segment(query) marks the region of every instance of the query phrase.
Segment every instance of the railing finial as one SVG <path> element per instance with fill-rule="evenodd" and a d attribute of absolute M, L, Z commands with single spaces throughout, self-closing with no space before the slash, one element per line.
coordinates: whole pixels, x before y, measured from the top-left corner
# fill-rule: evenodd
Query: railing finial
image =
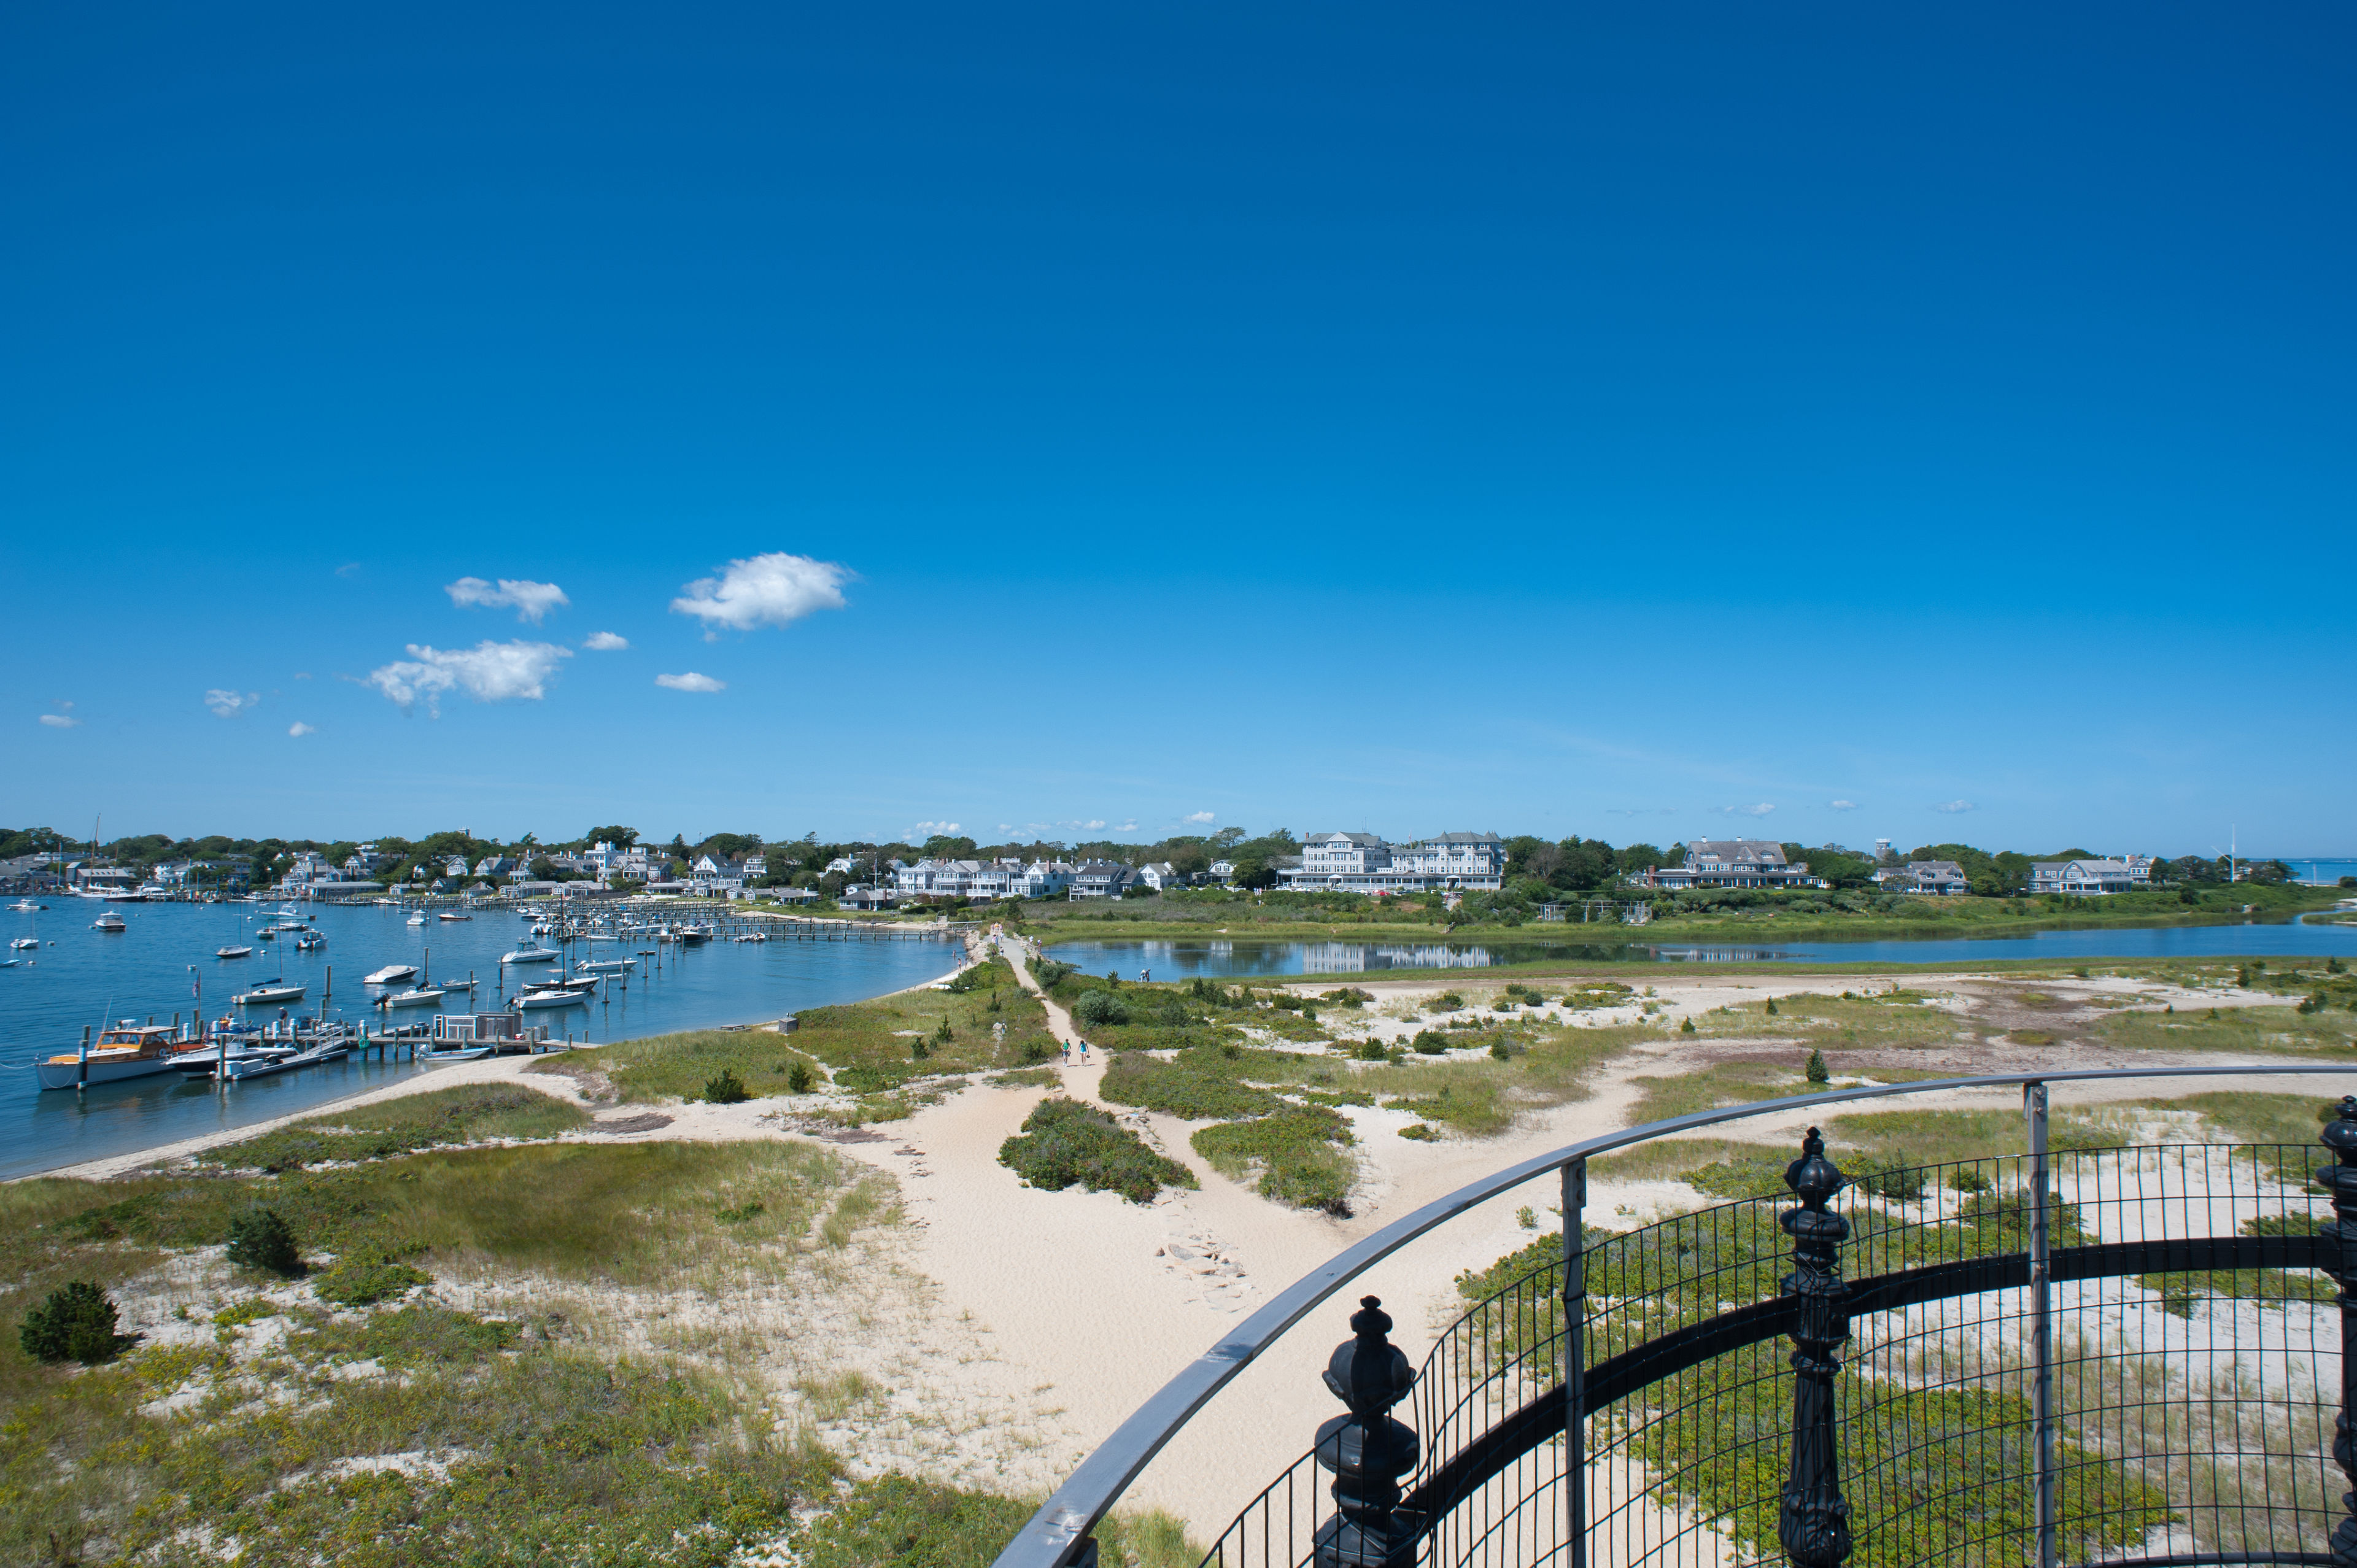
<path fill-rule="evenodd" d="M 2357 1568 L 2357 1426 L 2352 1426 L 2352 1412 L 2357 1412 L 2357 1096 L 2344 1096 L 2320 1137 L 2338 1163 L 2315 1172 L 2316 1183 L 2329 1191 L 2336 1220 L 2324 1230 L 2334 1245 L 2335 1262 L 2327 1269 L 2340 1286 L 2341 1396 L 2331 1455 L 2353 1487 L 2342 1499 L 2345 1513 L 2330 1538 L 2332 1558 L 2344 1568 Z"/>
<path fill-rule="evenodd" d="M 1812 1126 L 1803 1141 L 1802 1156 L 1788 1166 L 1784 1179 L 1803 1206 L 1781 1212 L 1779 1224 L 1794 1240 L 1795 1271 L 1782 1281 L 1786 1294 L 1798 1299 L 1792 1362 L 1796 1373 L 1791 1462 L 1780 1508 L 1778 1536 L 1791 1562 L 1800 1568 L 1838 1568 L 1854 1549 L 1840 1487 L 1834 1380 L 1839 1367 L 1835 1350 L 1850 1337 L 1845 1294 L 1839 1272 L 1839 1248 L 1851 1230 L 1846 1219 L 1825 1208 L 1848 1180 L 1825 1156 L 1820 1131 Z"/>
<path fill-rule="evenodd" d="M 1337 1346 L 1321 1378 L 1329 1391 L 1348 1407 L 1349 1413 L 1328 1420 L 1318 1431 L 1315 1453 L 1318 1463 L 1336 1476 L 1332 1489 L 1340 1512 L 1320 1525 L 1314 1539 L 1313 1561 L 1322 1568 L 1411 1568 L 1422 1533 L 1419 1521 L 1397 1507 L 1403 1495 L 1397 1479 L 1415 1466 L 1418 1455 L 1417 1433 L 1386 1412 L 1411 1391 L 1416 1374 L 1403 1352 L 1386 1339 L 1394 1321 L 1372 1294 L 1349 1320 L 1354 1337 Z"/>

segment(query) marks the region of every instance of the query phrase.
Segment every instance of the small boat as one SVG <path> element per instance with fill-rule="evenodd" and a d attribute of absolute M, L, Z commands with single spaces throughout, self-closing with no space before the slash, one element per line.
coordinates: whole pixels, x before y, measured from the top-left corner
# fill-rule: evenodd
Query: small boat
<path fill-rule="evenodd" d="M 425 916 L 422 910 L 413 913 L 404 923 L 413 927 L 419 927 L 425 924 Z"/>
<path fill-rule="evenodd" d="M 754 933 L 737 936 L 730 940 L 737 943 L 766 943 L 770 939 L 766 934 Z"/>
<path fill-rule="evenodd" d="M 519 964 L 546 962 L 558 960 L 562 956 L 558 950 L 536 945 L 517 949 L 503 954 L 500 960 L 501 964 Z"/>
<path fill-rule="evenodd" d="M 235 995 L 233 1001 L 239 1005 L 273 1005 L 303 999 L 307 990 L 306 984 L 289 984 L 274 978 L 256 986 L 248 992 Z"/>
<path fill-rule="evenodd" d="M 379 1005 L 393 1008 L 434 1005 L 438 1004 L 447 993 L 442 987 L 416 987 L 388 994 L 379 999 Z"/>
<path fill-rule="evenodd" d="M 416 1061 L 425 1065 L 469 1061 L 490 1057 L 492 1053 L 492 1047 L 486 1046 L 422 1052 L 417 1055 Z"/>
<path fill-rule="evenodd" d="M 39 945 L 38 939 L 30 937 L 26 937 L 14 940 L 9 944 L 9 948 L 13 950 L 36 950 Z"/>
<path fill-rule="evenodd" d="M 373 985 L 393 984 L 414 980 L 418 972 L 416 966 L 395 963 L 384 966 L 364 977 L 364 983 Z"/>
<path fill-rule="evenodd" d="M 103 1030 L 88 1052 L 87 1082 L 95 1085 L 172 1071 L 190 1054 L 169 1026 L 141 1026 L 125 1019 L 113 1027 Z M 72 1088 L 83 1079 L 82 1059 L 80 1051 L 55 1054 L 37 1064 L 38 1079 L 44 1090 Z"/>
<path fill-rule="evenodd" d="M 521 993 L 515 998 L 514 1005 L 521 1009 L 533 1010 L 564 1007 L 586 1004 L 589 999 L 588 993 L 560 986 L 533 989 Z"/>
<path fill-rule="evenodd" d="M 473 918 L 470 914 L 445 911 L 436 915 L 439 920 L 447 922 L 454 922 L 469 920 Z"/>
<path fill-rule="evenodd" d="M 635 968 L 635 959 L 621 959 L 602 961 L 586 961 L 575 966 L 576 974 L 602 976 L 628 972 Z"/>
<path fill-rule="evenodd" d="M 127 929 L 127 923 L 117 914 L 108 911 L 92 923 L 91 929 L 102 932 L 121 933 Z"/>
<path fill-rule="evenodd" d="M 298 950 L 317 950 L 324 949 L 327 945 L 327 940 L 323 934 L 314 930 L 297 938 L 295 945 Z"/>
<path fill-rule="evenodd" d="M 216 957 L 222 960 L 242 959 L 252 956 L 253 950 L 251 946 L 225 946 L 217 950 Z"/>

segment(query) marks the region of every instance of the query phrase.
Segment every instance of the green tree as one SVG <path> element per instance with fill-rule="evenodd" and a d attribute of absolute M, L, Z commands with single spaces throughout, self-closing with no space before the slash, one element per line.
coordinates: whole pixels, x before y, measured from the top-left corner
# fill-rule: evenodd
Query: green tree
<path fill-rule="evenodd" d="M 618 848 L 627 848 L 636 843 L 639 834 L 637 829 L 617 824 L 594 827 L 587 832 L 585 842 L 594 845 L 598 843 L 610 843 Z"/>

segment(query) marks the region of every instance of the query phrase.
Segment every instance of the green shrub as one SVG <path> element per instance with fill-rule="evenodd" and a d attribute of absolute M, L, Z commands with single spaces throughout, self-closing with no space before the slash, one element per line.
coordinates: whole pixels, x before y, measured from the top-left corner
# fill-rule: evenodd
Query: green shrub
<path fill-rule="evenodd" d="M 1413 1049 L 1417 1053 L 1435 1056 L 1446 1054 L 1449 1047 L 1448 1043 L 1445 1036 L 1437 1031 L 1426 1029 L 1418 1031 L 1411 1042 Z"/>
<path fill-rule="evenodd" d="M 814 1074 L 808 1063 L 798 1060 L 790 1064 L 786 1069 L 787 1085 L 790 1092 L 800 1095 L 811 1092 L 814 1083 Z"/>
<path fill-rule="evenodd" d="M 1404 1138 L 1417 1141 L 1434 1141 L 1437 1135 L 1433 1127 L 1421 1123 L 1413 1123 L 1399 1130 L 1399 1135 Z"/>
<path fill-rule="evenodd" d="M 1068 1099 L 1050 1098 L 1042 1101 L 1026 1119 L 1021 1132 L 1003 1144 L 997 1159 L 1036 1187 L 1058 1191 L 1079 1182 L 1092 1191 L 1114 1190 L 1136 1203 L 1150 1203 L 1163 1186 L 1196 1187 L 1192 1172 L 1149 1149 L 1138 1136 L 1094 1107 Z"/>
<path fill-rule="evenodd" d="M 1462 994 L 1452 991 L 1442 993 L 1435 999 L 1433 1005 L 1437 1010 L 1445 1012 L 1460 1010 L 1466 1005 Z"/>
<path fill-rule="evenodd" d="M 20 1343 L 26 1353 L 47 1363 L 73 1359 L 91 1366 L 111 1359 L 117 1348 L 117 1308 L 102 1287 L 91 1282 L 72 1282 L 50 1293 L 41 1304 L 28 1312 L 20 1327 Z"/>
<path fill-rule="evenodd" d="M 703 1097 L 706 1101 L 716 1104 L 728 1104 L 743 1102 L 750 1098 L 749 1090 L 733 1069 L 725 1069 L 718 1076 L 707 1081 L 704 1090 Z"/>
<path fill-rule="evenodd" d="M 1492 1040 L 1489 1048 L 1489 1054 L 1493 1059 L 1502 1062 L 1512 1060 L 1512 1052 L 1509 1044 L 1504 1038 Z"/>
<path fill-rule="evenodd" d="M 1355 1143 L 1346 1120 L 1331 1109 L 1314 1105 L 1294 1108 L 1252 1121 L 1231 1122 L 1199 1130 L 1190 1139 L 1196 1150 L 1224 1174 L 1240 1179 L 1253 1163 L 1263 1166 L 1256 1191 L 1275 1200 L 1348 1218 L 1351 1212 L 1347 1197 L 1358 1174 L 1354 1161 L 1336 1148 Z"/>
<path fill-rule="evenodd" d="M 1273 1092 L 1243 1080 L 1262 1058 L 1277 1054 L 1243 1048 L 1232 1058 L 1222 1049 L 1181 1049 L 1169 1062 L 1127 1049 L 1114 1057 L 1099 1086 L 1100 1098 L 1112 1103 L 1133 1105 L 1191 1120 L 1229 1120 L 1265 1114 L 1282 1109 L 1286 1102 Z"/>
<path fill-rule="evenodd" d="M 301 1273 L 303 1268 L 293 1230 L 274 1209 L 259 1205 L 232 1219 L 228 1231 L 227 1259 L 237 1266 L 264 1270 L 290 1277 Z"/>
<path fill-rule="evenodd" d="M 1370 1039 L 1359 1043 L 1352 1051 L 1353 1058 L 1360 1060 L 1376 1062 L 1387 1060 L 1388 1057 L 1384 1046 L 1379 1040 Z"/>
<path fill-rule="evenodd" d="M 1830 1082 L 1830 1069 L 1820 1050 L 1813 1047 L 1805 1064 L 1804 1072 L 1806 1081 L 1813 1085 L 1824 1085 Z"/>
<path fill-rule="evenodd" d="M 1697 1033 L 1691 1015 L 1681 1020 L 1680 1032 L 1688 1035 L 1693 1035 Z"/>
<path fill-rule="evenodd" d="M 1123 999 L 1107 991 L 1091 990 L 1083 994 L 1074 1005 L 1072 1015 L 1076 1022 L 1092 1027 L 1124 1025 L 1130 1021 L 1130 1012 Z"/>
<path fill-rule="evenodd" d="M 1909 1163 L 1904 1150 L 1876 1157 L 1867 1169 L 1854 1175 L 1854 1183 L 1875 1196 L 1902 1202 L 1920 1202 L 1926 1194 L 1928 1173 L 1922 1168 Z"/>
<path fill-rule="evenodd" d="M 432 1283 L 432 1276 L 374 1249 L 363 1249 L 339 1260 L 313 1283 L 314 1294 L 333 1305 L 357 1309 L 404 1294 L 412 1288 Z"/>

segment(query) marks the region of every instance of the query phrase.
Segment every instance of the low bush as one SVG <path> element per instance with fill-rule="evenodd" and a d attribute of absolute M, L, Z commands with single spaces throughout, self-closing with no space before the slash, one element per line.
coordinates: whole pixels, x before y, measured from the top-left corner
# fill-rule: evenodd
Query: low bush
<path fill-rule="evenodd" d="M 364 1247 L 339 1260 L 314 1281 L 313 1291 L 319 1299 L 339 1306 L 359 1308 L 400 1296 L 412 1288 L 432 1283 L 432 1276 L 387 1254 L 381 1248 Z"/>
<path fill-rule="evenodd" d="M 1446 1037 L 1436 1030 L 1425 1029 L 1418 1032 L 1411 1042 L 1413 1049 L 1419 1054 L 1437 1056 L 1446 1054 L 1450 1047 Z"/>
<path fill-rule="evenodd" d="M 1130 1020 L 1129 1009 L 1122 998 L 1108 991 L 1092 990 L 1082 994 L 1072 1009 L 1072 1015 L 1077 1023 L 1092 1027 L 1127 1024 Z"/>
<path fill-rule="evenodd" d="M 303 1267 L 293 1230 L 275 1209 L 259 1205 L 232 1219 L 228 1230 L 227 1260 L 237 1266 L 264 1270 L 290 1277 L 300 1273 Z"/>
<path fill-rule="evenodd" d="M 1413 1123 L 1401 1129 L 1399 1134 L 1403 1138 L 1417 1141 L 1433 1141 L 1438 1136 L 1433 1128 L 1422 1123 Z"/>
<path fill-rule="evenodd" d="M 811 1092 L 814 1084 L 814 1075 L 809 1064 L 802 1061 L 794 1061 L 786 1067 L 785 1075 L 790 1093 L 803 1094 Z"/>
<path fill-rule="evenodd" d="M 1348 1195 L 1358 1176 L 1354 1160 L 1339 1151 L 1355 1142 L 1347 1121 L 1332 1109 L 1313 1105 L 1286 1110 L 1268 1116 L 1200 1129 L 1190 1139 L 1195 1150 L 1224 1175 L 1242 1180 L 1255 1165 L 1262 1170 L 1255 1190 L 1272 1199 L 1348 1218 Z"/>
<path fill-rule="evenodd" d="M 1388 1054 L 1382 1041 L 1372 1039 L 1359 1042 L 1351 1054 L 1357 1059 L 1367 1061 L 1383 1061 L 1388 1059 Z"/>
<path fill-rule="evenodd" d="M 1100 1097 L 1111 1102 L 1142 1107 L 1189 1120 L 1229 1120 L 1265 1114 L 1282 1109 L 1285 1102 L 1273 1092 L 1243 1080 L 1261 1058 L 1277 1054 L 1243 1049 L 1238 1058 L 1228 1058 L 1222 1050 L 1196 1047 L 1180 1051 L 1169 1061 L 1126 1050 L 1114 1057 L 1100 1085 Z"/>
<path fill-rule="evenodd" d="M 1449 991 L 1442 993 L 1435 999 L 1433 1005 L 1436 1010 L 1444 1012 L 1461 1010 L 1465 1005 L 1465 999 L 1459 993 Z"/>
<path fill-rule="evenodd" d="M 93 1282 L 72 1282 L 54 1291 L 27 1315 L 20 1327 L 20 1344 L 27 1354 L 47 1363 L 73 1359 L 91 1366 L 111 1359 L 117 1348 L 117 1308 L 106 1292 Z"/>
<path fill-rule="evenodd" d="M 1087 1104 L 1067 1099 L 1046 1099 L 1027 1117 L 1021 1132 L 1003 1144 L 997 1159 L 1036 1187 L 1058 1191 L 1080 1182 L 1092 1191 L 1114 1190 L 1137 1203 L 1150 1202 L 1164 1186 L 1193 1188 L 1197 1184 L 1190 1171 L 1149 1149 L 1135 1132 L 1119 1126 L 1109 1115 Z"/>
<path fill-rule="evenodd" d="M 724 1069 L 718 1076 L 706 1081 L 702 1097 L 707 1101 L 716 1104 L 739 1103 L 751 1099 L 750 1094 L 743 1081 L 733 1069 Z"/>

